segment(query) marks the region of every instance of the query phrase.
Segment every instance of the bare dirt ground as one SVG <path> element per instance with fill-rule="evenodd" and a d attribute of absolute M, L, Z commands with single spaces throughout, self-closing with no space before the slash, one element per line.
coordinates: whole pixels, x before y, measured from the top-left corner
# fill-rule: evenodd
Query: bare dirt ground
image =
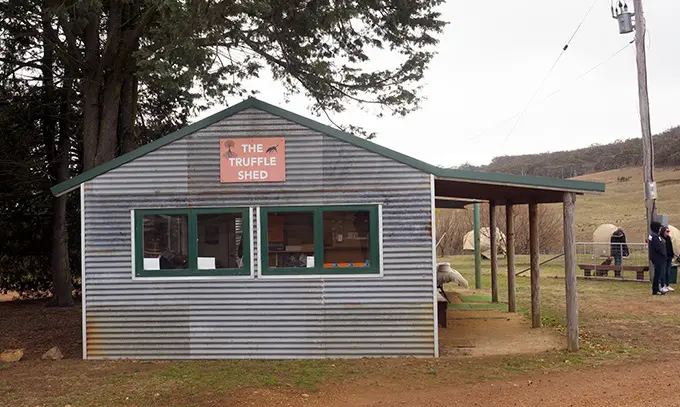
<path fill-rule="evenodd" d="M 475 384 L 459 384 L 453 377 L 448 385 L 428 386 L 418 389 L 389 386 L 359 386 L 350 388 L 336 387 L 323 390 L 316 394 L 291 396 L 268 390 L 240 398 L 242 405 L 295 406 L 299 405 L 335 407 L 346 406 L 367 407 L 418 406 L 439 407 L 464 405 L 469 406 L 556 406 L 591 406 L 595 407 L 612 406 L 640 407 L 645 406 L 680 406 L 680 394 L 677 390 L 677 379 L 680 375 L 680 364 L 674 361 L 658 363 L 654 362 L 634 365 L 626 364 L 582 371 L 573 371 L 562 373 L 536 373 L 505 380 L 486 381 Z"/>
<path fill-rule="evenodd" d="M 50 347 L 58 346 L 66 358 L 77 358 L 82 355 L 81 322 L 81 308 L 77 306 L 69 308 L 48 307 L 46 300 L 28 300 L 24 301 L 8 301 L 0 302 L 0 350 L 25 348 L 24 360 L 39 359 Z"/>
<path fill-rule="evenodd" d="M 440 356 L 468 356 L 472 357 L 527 354 L 543 352 L 562 348 L 564 340 L 554 329 L 546 328 L 532 330 L 530 324 L 523 316 L 496 310 L 482 311 L 454 311 L 448 310 L 448 327 L 439 329 Z"/>

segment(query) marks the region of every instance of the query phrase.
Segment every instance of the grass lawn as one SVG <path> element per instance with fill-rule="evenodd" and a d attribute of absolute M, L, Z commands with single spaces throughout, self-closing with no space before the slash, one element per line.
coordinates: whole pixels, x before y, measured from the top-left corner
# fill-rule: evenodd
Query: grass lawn
<path fill-rule="evenodd" d="M 676 296 L 652 297 L 649 283 L 612 281 L 599 281 L 578 279 L 577 286 L 579 301 L 579 320 L 582 353 L 609 353 L 613 352 L 643 354 L 650 349 L 651 341 L 642 340 L 647 336 L 656 337 L 661 330 L 668 334 L 680 327 L 680 299 Z M 540 291 L 542 323 L 563 332 L 566 328 L 566 304 L 563 257 L 541 266 Z M 518 311 L 531 318 L 531 300 L 530 271 L 516 277 Z M 474 256 L 455 256 L 441 259 L 448 262 L 468 280 L 471 289 L 474 289 Z M 503 258 L 499 266 L 499 296 L 501 302 L 507 302 L 507 269 Z M 490 289 L 490 261 L 482 260 L 482 290 L 475 290 L 475 294 L 489 295 Z M 516 256 L 516 272 L 529 267 L 529 256 Z M 553 255 L 543 255 L 541 261 L 549 259 Z"/>

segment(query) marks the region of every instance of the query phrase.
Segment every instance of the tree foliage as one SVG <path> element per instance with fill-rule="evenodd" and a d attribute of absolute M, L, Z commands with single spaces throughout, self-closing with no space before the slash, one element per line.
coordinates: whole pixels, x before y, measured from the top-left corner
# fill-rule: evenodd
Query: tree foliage
<path fill-rule="evenodd" d="M 53 198 L 47 188 L 187 124 L 189 118 L 214 103 L 224 103 L 229 96 L 244 96 L 258 91 L 249 87 L 250 81 L 268 72 L 285 87 L 286 95 L 304 94 L 317 114 L 341 113 L 348 104 L 377 108 L 376 112 L 404 115 L 420 107 L 420 82 L 435 51 L 437 37 L 445 25 L 435 8 L 444 0 L 365 0 L 343 1 L 315 0 L 247 0 L 243 1 L 171 0 L 12 0 L 0 3 L 0 134 L 3 152 L 3 180 L 0 189 L 0 289 L 51 291 L 61 298 L 59 304 L 69 305 L 71 276 L 77 284 L 78 230 L 77 196 Z"/>

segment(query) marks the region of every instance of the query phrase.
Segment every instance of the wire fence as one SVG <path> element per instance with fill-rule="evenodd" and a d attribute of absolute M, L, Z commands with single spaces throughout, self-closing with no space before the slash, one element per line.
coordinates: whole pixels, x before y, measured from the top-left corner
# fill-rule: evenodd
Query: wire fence
<path fill-rule="evenodd" d="M 623 244 L 604 242 L 600 243 L 586 242 L 576 242 L 576 273 L 579 278 L 616 280 L 627 281 L 649 281 L 649 267 L 647 243 L 633 243 Z M 539 248 L 540 274 L 544 277 L 564 278 L 565 272 L 564 255 L 562 251 Z M 441 257 L 438 261 L 450 262 L 453 268 L 470 275 L 474 275 L 474 256 L 470 254 Z M 530 254 L 522 253 L 515 256 L 515 272 L 518 277 L 530 278 Z M 499 253 L 499 273 L 505 275 L 507 258 Z M 482 272 L 485 276 L 490 273 L 490 262 L 488 258 L 482 257 Z"/>
<path fill-rule="evenodd" d="M 576 244 L 577 252 L 577 265 L 579 269 L 576 271 L 587 277 L 596 277 L 626 279 L 644 280 L 648 279 L 649 266 L 647 245 L 643 243 L 632 243 L 624 244 L 620 243 L 598 242 L 579 242 Z"/>

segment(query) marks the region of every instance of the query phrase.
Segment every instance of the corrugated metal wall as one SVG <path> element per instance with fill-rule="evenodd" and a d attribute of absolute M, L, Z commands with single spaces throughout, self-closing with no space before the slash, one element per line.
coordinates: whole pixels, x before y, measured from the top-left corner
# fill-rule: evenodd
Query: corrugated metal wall
<path fill-rule="evenodd" d="M 431 195 L 429 175 L 262 111 L 249 109 L 90 181 L 85 186 L 85 245 L 87 358 L 293 358 L 434 355 L 434 325 L 432 277 Z M 133 280 L 131 258 L 131 209 L 192 206 L 199 207 L 290 205 L 357 204 L 383 203 L 384 277 L 342 279 L 278 279 L 231 277 L 207 280 Z M 219 137 L 245 137 L 286 137 L 287 183 L 219 184 Z M 253 218 L 253 234 L 259 219 Z"/>

